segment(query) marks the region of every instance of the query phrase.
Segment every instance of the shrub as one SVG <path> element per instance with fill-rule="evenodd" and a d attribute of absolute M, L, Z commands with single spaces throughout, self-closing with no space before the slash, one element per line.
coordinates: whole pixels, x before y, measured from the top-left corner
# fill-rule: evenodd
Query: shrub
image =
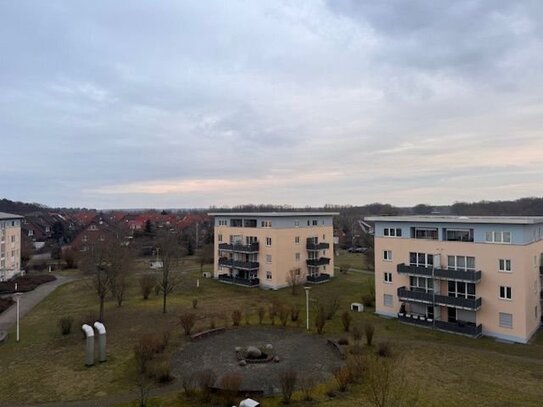
<path fill-rule="evenodd" d="M 290 313 L 292 322 L 298 322 L 299 320 L 300 313 L 301 311 L 299 310 L 301 309 L 296 306 L 292 306 Z"/>
<path fill-rule="evenodd" d="M 366 325 L 365 323 L 364 331 L 366 339 L 366 342 L 367 346 L 372 346 L 372 342 L 375 330 L 375 328 L 371 323 L 367 323 Z"/>
<path fill-rule="evenodd" d="M 264 317 L 265 317 L 265 312 L 266 312 L 265 308 L 261 306 L 260 308 L 259 306 L 257 312 L 258 316 L 259 324 L 262 325 Z"/>
<path fill-rule="evenodd" d="M 196 374 L 196 381 L 200 390 L 202 397 L 203 401 L 209 401 L 210 398 L 211 388 L 215 383 L 216 379 L 216 375 L 214 371 L 210 369 L 206 369 L 201 371 Z"/>
<path fill-rule="evenodd" d="M 232 313 L 231 317 L 232 317 L 233 326 L 237 326 L 236 327 L 240 325 L 242 317 L 242 314 L 240 310 L 234 310 Z"/>
<path fill-rule="evenodd" d="M 139 281 L 140 291 L 144 300 L 148 299 L 152 291 L 157 285 L 155 276 L 151 275 L 145 275 L 139 279 Z"/>
<path fill-rule="evenodd" d="M 354 355 L 359 355 L 363 354 L 363 346 L 358 343 L 356 343 L 350 347 L 349 352 Z"/>
<path fill-rule="evenodd" d="M 377 349 L 377 354 L 382 357 L 388 357 L 392 356 L 392 347 L 390 343 L 388 342 L 382 342 L 378 344 Z"/>
<path fill-rule="evenodd" d="M 196 379 L 196 375 L 193 373 L 187 373 L 186 375 L 182 376 L 181 381 L 182 386 L 185 394 L 187 397 L 191 397 L 194 395 L 197 381 Z"/>
<path fill-rule="evenodd" d="M 167 347 L 169 343 L 170 335 L 170 331 L 163 331 L 161 336 L 160 337 L 159 348 L 159 353 L 162 353 Z"/>
<path fill-rule="evenodd" d="M 287 326 L 289 315 L 289 310 L 284 306 L 280 306 L 278 312 L 280 321 L 282 326 L 285 327 Z"/>
<path fill-rule="evenodd" d="M 149 375 L 158 383 L 167 383 L 173 380 L 173 377 L 171 373 L 171 367 L 169 363 L 164 361 L 162 362 L 149 365 Z"/>
<path fill-rule="evenodd" d="M 287 369 L 279 373 L 279 379 L 281 390 L 283 403 L 288 404 L 290 401 L 296 385 L 297 379 L 297 373 L 293 368 Z"/>
<path fill-rule="evenodd" d="M 15 292 L 15 283 L 17 283 L 17 292 L 27 292 L 33 290 L 40 285 L 49 282 L 56 280 L 56 276 L 49 274 L 33 274 L 29 275 L 20 276 L 8 282 L 0 282 L 0 293 L 8 293 Z"/>
<path fill-rule="evenodd" d="M 73 318 L 70 316 L 66 316 L 68 317 L 63 317 L 58 320 L 58 325 L 60 329 L 62 335 L 69 335 L 71 332 L 73 322 Z"/>
<path fill-rule="evenodd" d="M 235 399 L 240 389 L 242 378 L 241 374 L 238 372 L 227 372 L 221 377 L 219 381 L 220 393 L 221 397 L 226 405 L 230 406 L 235 404 Z"/>
<path fill-rule="evenodd" d="M 137 367 L 140 373 L 146 373 L 149 363 L 153 358 L 159 347 L 157 341 L 156 335 L 150 334 L 145 334 L 140 337 L 138 341 L 134 346 L 134 355 Z"/>
<path fill-rule="evenodd" d="M 359 381 L 363 377 L 366 366 L 365 359 L 361 354 L 356 353 L 348 356 L 347 362 L 347 366 L 349 367 L 352 377 L 353 381 Z"/>
<path fill-rule="evenodd" d="M 344 311 L 341 317 L 344 330 L 345 332 L 349 332 L 350 328 L 350 323 L 351 325 L 352 318 L 351 314 L 347 311 Z"/>
<path fill-rule="evenodd" d="M 373 307 L 374 305 L 375 298 L 374 295 L 370 294 L 366 294 L 362 296 L 362 303 L 363 303 L 365 307 Z"/>
<path fill-rule="evenodd" d="M 337 343 L 340 345 L 349 345 L 349 339 L 346 337 L 342 337 L 338 339 Z"/>
<path fill-rule="evenodd" d="M 186 336 L 190 335 L 193 328 L 196 322 L 196 316 L 194 313 L 188 312 L 184 312 L 179 316 L 179 320 L 182 327 Z"/>
<path fill-rule="evenodd" d="M 335 379 L 338 384 L 339 391 L 343 392 L 347 391 L 349 385 L 352 383 L 353 379 L 352 372 L 348 366 L 343 366 L 333 370 L 333 374 Z"/>
<path fill-rule="evenodd" d="M 317 314 L 315 320 L 315 324 L 317 331 L 318 334 L 322 334 L 324 330 L 324 327 L 326 323 L 326 317 L 324 309 L 320 306 L 317 311 Z"/>
<path fill-rule="evenodd" d="M 321 298 L 319 301 L 324 311 L 324 313 L 326 320 L 331 320 L 335 315 L 337 311 L 340 307 L 339 298 L 338 296 L 328 296 L 323 299 Z"/>
<path fill-rule="evenodd" d="M 362 336 L 362 328 L 360 327 L 361 326 L 357 324 L 353 326 L 352 331 L 353 338 L 355 342 L 357 342 L 361 340 Z"/>
<path fill-rule="evenodd" d="M 198 298 L 197 300 L 196 298 L 192 300 L 192 308 L 195 309 L 197 308 L 198 302 Z"/>
<path fill-rule="evenodd" d="M 317 382 L 315 379 L 315 377 L 309 374 L 304 374 L 300 377 L 299 382 L 299 386 L 302 393 L 305 401 L 310 401 L 313 399 L 312 395 Z"/>

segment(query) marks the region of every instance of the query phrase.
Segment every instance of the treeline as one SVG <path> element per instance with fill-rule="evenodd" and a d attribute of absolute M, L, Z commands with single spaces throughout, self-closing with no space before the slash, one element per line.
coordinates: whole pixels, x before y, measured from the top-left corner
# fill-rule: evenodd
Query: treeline
<path fill-rule="evenodd" d="M 471 203 L 459 202 L 456 203 L 451 206 L 451 214 L 457 215 L 476 216 L 543 216 L 543 198 L 531 197 L 533 198 L 522 198 L 517 200 L 507 201 L 483 201 Z"/>

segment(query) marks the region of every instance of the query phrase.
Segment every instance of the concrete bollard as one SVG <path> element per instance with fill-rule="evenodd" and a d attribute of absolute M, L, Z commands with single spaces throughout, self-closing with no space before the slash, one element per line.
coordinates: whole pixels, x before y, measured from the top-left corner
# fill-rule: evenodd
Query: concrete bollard
<path fill-rule="evenodd" d="M 90 366 L 94 365 L 94 332 L 91 326 L 87 324 L 82 325 L 82 329 L 84 332 L 86 337 L 85 366 Z"/>
<path fill-rule="evenodd" d="M 94 326 L 98 333 L 99 356 L 99 362 L 104 362 L 107 360 L 106 343 L 106 330 L 104 324 L 95 321 Z"/>

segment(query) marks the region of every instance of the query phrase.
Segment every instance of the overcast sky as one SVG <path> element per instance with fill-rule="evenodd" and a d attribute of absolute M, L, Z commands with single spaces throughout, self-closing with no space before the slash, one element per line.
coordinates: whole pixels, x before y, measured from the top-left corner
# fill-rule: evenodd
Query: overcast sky
<path fill-rule="evenodd" d="M 259 203 L 310 205 L 385 202 L 400 205 L 543 196 L 543 1 L 376 1 L 372 0 L 288 1 L 199 1 L 53 1 L 0 0 L 0 197 L 59 206 L 82 206 L 102 208 L 156 207 L 199 207 Z"/>

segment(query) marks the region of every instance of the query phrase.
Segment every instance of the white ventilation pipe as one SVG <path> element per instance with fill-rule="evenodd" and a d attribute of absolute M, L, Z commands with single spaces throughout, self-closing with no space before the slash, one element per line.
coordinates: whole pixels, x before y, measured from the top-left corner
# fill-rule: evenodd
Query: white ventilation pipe
<path fill-rule="evenodd" d="M 107 359 L 106 344 L 106 332 L 105 325 L 100 322 L 95 322 L 94 324 L 94 328 L 96 329 L 98 333 L 99 353 L 99 361 L 104 363 Z"/>
<path fill-rule="evenodd" d="M 82 329 L 85 334 L 86 338 L 86 342 L 85 361 L 86 366 L 90 366 L 94 365 L 94 332 L 91 326 L 87 324 L 82 325 Z"/>

